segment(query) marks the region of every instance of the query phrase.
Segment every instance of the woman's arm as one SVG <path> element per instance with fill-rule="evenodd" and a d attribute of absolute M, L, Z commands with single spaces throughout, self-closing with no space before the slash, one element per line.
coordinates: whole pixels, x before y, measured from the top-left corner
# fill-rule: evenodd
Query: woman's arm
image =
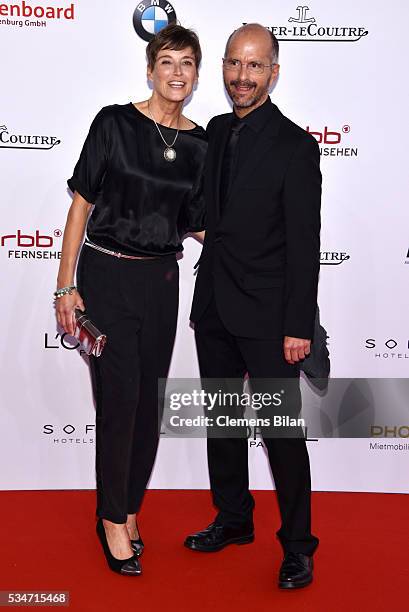
<path fill-rule="evenodd" d="M 73 201 L 67 216 L 67 220 L 64 232 L 60 265 L 57 280 L 57 289 L 68 286 L 74 285 L 74 276 L 76 263 L 82 242 L 89 212 L 93 205 L 86 200 L 75 190 Z M 56 300 L 56 306 L 57 320 L 67 333 L 73 335 L 75 326 L 74 308 L 79 308 L 85 310 L 81 296 L 76 289 L 72 294 L 68 294 Z"/>

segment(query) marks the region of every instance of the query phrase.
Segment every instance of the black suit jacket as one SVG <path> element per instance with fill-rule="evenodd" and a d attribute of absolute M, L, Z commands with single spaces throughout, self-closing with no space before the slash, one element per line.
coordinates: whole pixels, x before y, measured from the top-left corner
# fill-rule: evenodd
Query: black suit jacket
<path fill-rule="evenodd" d="M 281 338 L 285 335 L 308 339 L 313 337 L 320 258 L 320 212 L 321 190 L 320 155 L 317 140 L 284 116 L 275 105 L 271 103 L 268 121 L 256 137 L 252 150 L 247 151 L 243 169 L 234 180 L 223 216 L 220 215 L 219 187 L 222 159 L 233 116 L 231 113 L 214 117 L 207 126 L 209 143 L 204 173 L 204 193 L 207 210 L 206 234 L 199 266 L 190 318 L 194 323 L 201 318 L 214 291 L 219 314 L 226 328 L 234 335 L 257 338 Z"/>

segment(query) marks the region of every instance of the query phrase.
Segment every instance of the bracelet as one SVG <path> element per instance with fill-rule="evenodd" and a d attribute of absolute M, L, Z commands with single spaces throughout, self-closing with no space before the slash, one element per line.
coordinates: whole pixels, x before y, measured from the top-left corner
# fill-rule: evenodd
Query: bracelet
<path fill-rule="evenodd" d="M 78 288 L 75 286 L 67 286 L 56 290 L 53 295 L 57 299 L 62 297 L 65 295 L 69 294 L 71 295 L 74 289 L 75 290 Z"/>

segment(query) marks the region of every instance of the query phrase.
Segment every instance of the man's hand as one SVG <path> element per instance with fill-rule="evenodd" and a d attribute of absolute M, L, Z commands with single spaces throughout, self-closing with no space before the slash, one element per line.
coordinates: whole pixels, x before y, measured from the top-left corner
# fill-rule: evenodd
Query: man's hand
<path fill-rule="evenodd" d="M 284 355 L 286 360 L 289 364 L 293 364 L 298 362 L 305 357 L 310 354 L 310 350 L 311 340 L 297 338 L 285 336 L 283 345 L 284 351 Z"/>

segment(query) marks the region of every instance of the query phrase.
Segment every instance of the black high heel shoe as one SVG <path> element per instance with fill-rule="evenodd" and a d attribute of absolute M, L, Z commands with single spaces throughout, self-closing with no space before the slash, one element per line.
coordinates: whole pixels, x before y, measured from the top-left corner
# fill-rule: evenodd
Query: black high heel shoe
<path fill-rule="evenodd" d="M 101 518 L 99 518 L 96 525 L 96 531 L 102 545 L 106 559 L 111 570 L 123 575 L 134 576 L 140 575 L 142 571 L 141 566 L 135 554 L 128 558 L 123 560 L 115 558 L 110 551 L 103 522 Z"/>
<path fill-rule="evenodd" d="M 137 557 L 141 556 L 144 550 L 144 544 L 140 536 L 139 528 L 138 527 L 136 523 L 137 530 L 138 528 L 139 538 L 134 540 L 130 539 L 132 549 Z"/>

